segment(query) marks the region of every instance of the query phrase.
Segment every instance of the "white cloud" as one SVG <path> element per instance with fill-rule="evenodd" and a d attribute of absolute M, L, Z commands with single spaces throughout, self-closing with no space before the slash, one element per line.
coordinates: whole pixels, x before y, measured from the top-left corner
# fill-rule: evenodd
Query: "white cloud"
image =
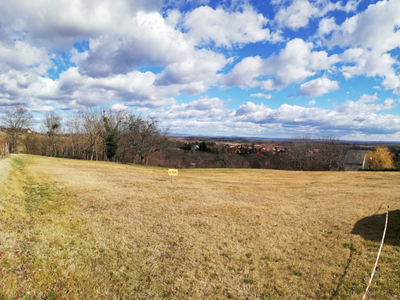
<path fill-rule="evenodd" d="M 225 108 L 225 101 L 218 98 L 210 98 L 207 96 L 203 96 L 198 100 L 192 101 L 186 104 L 186 103 L 178 105 L 174 104 L 166 108 L 162 108 L 151 114 L 159 118 L 168 120 L 173 119 L 177 120 L 180 119 L 194 119 L 198 121 L 204 121 L 211 120 L 214 122 L 224 119 L 228 118 L 233 115 L 233 111 Z"/>
<path fill-rule="evenodd" d="M 272 95 L 270 94 L 256 93 L 258 94 L 251 94 L 250 97 L 256 97 L 260 98 L 271 99 L 272 97 Z"/>
<path fill-rule="evenodd" d="M 44 48 L 37 48 L 30 45 L 24 42 L 20 41 L 15 41 L 13 44 L 9 45 L 4 44 L 0 42 L 0 72 L 6 72 L 10 70 L 25 70 L 30 69 L 30 71 L 42 75 L 46 73 L 52 64 L 51 57 Z"/>
<path fill-rule="evenodd" d="M 332 18 L 326 18 L 322 19 L 319 23 L 318 32 L 317 34 L 320 36 L 326 35 L 328 34 L 337 27 L 334 17 L 330 17 Z"/>
<path fill-rule="evenodd" d="M 238 86 L 243 89 L 246 89 L 257 86 L 259 83 L 253 80 L 255 78 L 259 76 L 263 73 L 263 60 L 258 56 L 254 57 L 249 57 L 243 58 L 241 62 L 237 63 L 233 69 L 228 74 L 223 76 L 222 81 L 222 86 L 225 87 Z"/>
<path fill-rule="evenodd" d="M 193 56 L 196 51 L 194 47 L 187 42 L 181 32 L 166 24 L 164 19 L 158 12 L 148 13 L 142 12 L 138 13 L 114 32 L 107 33 L 90 40 L 90 49 L 84 54 L 75 54 L 73 59 L 80 68 L 80 72 L 95 77 L 106 76 L 114 74 L 122 74 L 147 65 L 154 66 L 164 66 L 182 61 L 188 56 Z"/>
<path fill-rule="evenodd" d="M 209 44 L 212 40 L 218 48 L 222 46 L 229 48 L 235 45 L 241 46 L 248 43 L 253 43 L 261 41 L 266 41 L 277 42 L 283 40 L 279 32 L 271 33 L 269 29 L 264 27 L 268 24 L 268 19 L 261 14 L 256 12 L 250 5 L 243 5 L 240 10 L 232 12 L 226 11 L 221 7 L 214 9 L 208 6 L 199 7 L 186 14 L 183 21 L 183 28 L 188 31 L 187 36 L 197 45 L 202 43 Z"/>
<path fill-rule="evenodd" d="M 366 10 L 347 19 L 339 26 L 335 28 L 331 40 L 326 43 L 332 47 L 337 45 L 343 47 L 349 46 L 354 47 L 361 47 L 365 49 L 371 49 L 380 53 L 386 52 L 400 46 L 400 31 L 395 29 L 400 26 L 400 4 L 398 0 L 392 0 L 388 1 L 380 1 L 374 4 L 369 5 Z"/>
<path fill-rule="evenodd" d="M 245 58 L 234 67 L 231 72 L 223 77 L 221 82 L 223 87 L 237 86 L 246 89 L 259 86 L 266 90 L 281 89 L 293 83 L 301 83 L 308 77 L 315 75 L 317 71 L 328 70 L 331 66 L 340 61 L 339 55 L 334 55 L 328 56 L 327 52 L 323 51 L 312 51 L 313 44 L 305 42 L 301 39 L 295 39 L 288 42 L 285 48 L 281 50 L 279 54 L 271 56 L 264 60 L 258 56 Z M 273 75 L 275 80 L 260 81 L 254 80 L 258 77 L 263 75 Z"/>
<path fill-rule="evenodd" d="M 5 74 L 0 74 L 0 104 L 4 104 L 12 102 L 19 102 L 29 106 L 31 103 L 43 100 L 48 101 L 49 104 L 54 104 L 57 108 L 66 109 L 71 109 L 95 106 L 110 103 L 113 101 L 120 101 L 132 106 L 156 107 L 177 102 L 172 96 L 181 94 L 181 89 L 187 88 L 187 85 L 174 85 L 162 87 L 157 87 L 153 84 L 156 80 L 156 75 L 150 72 L 143 73 L 136 71 L 125 74 L 101 78 L 93 78 L 86 75 L 81 75 L 76 67 L 69 69 L 61 74 L 59 79 L 53 80 L 36 75 L 28 72 L 14 71 L 10 71 Z"/>
<path fill-rule="evenodd" d="M 128 110 L 128 107 L 122 104 L 116 103 L 117 104 L 113 104 L 110 108 L 111 111 L 116 112 L 123 112 Z"/>
<path fill-rule="evenodd" d="M 400 77 L 396 75 L 396 73 L 392 66 L 399 62 L 390 56 L 392 55 L 385 53 L 383 54 L 376 51 L 367 50 L 360 48 L 352 48 L 347 50 L 340 55 L 340 56 L 344 64 L 348 63 L 350 65 L 343 65 L 341 68 L 342 73 L 346 79 L 351 78 L 355 76 L 364 75 L 368 77 L 372 77 L 379 76 L 383 78 L 382 85 L 385 89 L 392 89 L 400 87 Z"/>
<path fill-rule="evenodd" d="M 369 95 L 365 94 L 360 97 L 357 101 L 353 101 L 349 100 L 339 107 L 339 111 L 351 114 L 352 113 L 367 113 L 376 112 L 384 110 L 389 110 L 394 108 L 395 104 L 393 99 L 386 99 L 383 103 L 379 104 L 366 104 L 369 103 L 374 102 L 378 100 L 376 92 L 374 95 Z"/>
<path fill-rule="evenodd" d="M 309 107 L 311 107 L 315 105 L 316 103 L 317 102 L 313 99 L 314 100 L 309 101 L 307 105 Z"/>
<path fill-rule="evenodd" d="M 302 95 L 309 97 L 315 97 L 322 96 L 322 95 L 336 90 L 340 88 L 337 81 L 332 81 L 327 78 L 328 77 L 323 76 L 323 77 L 318 78 L 305 83 L 301 85 L 299 90 L 299 94 Z"/>
<path fill-rule="evenodd" d="M 296 30 L 307 25 L 308 25 L 309 19 L 314 15 L 318 14 L 319 10 L 306 0 L 300 0 L 298 1 L 294 1 L 289 7 L 285 8 L 281 8 L 276 15 L 275 20 L 281 27 L 287 27 Z"/>
<path fill-rule="evenodd" d="M 42 0 L 38 1 L 20 0 L 14 1 L 5 1 L 0 7 L 0 14 L 2 17 L 2 25 L 1 29 L 6 30 L 8 35 L 16 39 L 25 38 L 32 44 L 44 46 L 54 46 L 63 47 L 68 49 L 78 40 L 86 40 L 100 36 L 111 31 L 115 32 L 129 24 L 133 15 L 140 11 L 146 12 L 159 11 L 165 2 L 161 0 L 148 1 L 144 0 L 126 1 L 128 0 L 116 0 L 112 1 L 108 0 L 84 1 L 75 0 L 67 1 L 62 1 Z"/>
<path fill-rule="evenodd" d="M 275 21 L 282 27 L 287 27 L 294 30 L 298 30 L 299 28 L 307 26 L 311 18 L 317 18 L 323 16 L 330 11 L 338 10 L 342 10 L 348 12 L 355 10 L 358 4 L 358 1 L 350 1 L 344 6 L 341 5 L 340 1 L 333 3 L 329 1 L 318 1 L 311 3 L 307 0 L 295 0 L 287 7 L 281 6 L 275 17 Z"/>
<path fill-rule="evenodd" d="M 247 104 L 241 105 L 235 114 L 237 122 L 249 122 L 262 125 L 273 124 L 277 130 L 285 130 L 286 134 L 295 131 L 313 131 L 317 133 L 323 132 L 327 134 L 332 133 L 344 136 L 357 133 L 360 134 L 394 134 L 400 132 L 400 117 L 387 114 L 376 114 L 370 111 L 357 113 L 350 111 L 330 110 L 312 107 L 305 108 L 299 106 L 284 104 L 276 109 L 271 109 L 262 104 L 258 105 L 248 101 Z"/>
<path fill-rule="evenodd" d="M 373 86 L 373 89 L 377 89 L 379 90 L 382 89 L 378 86 Z"/>
<path fill-rule="evenodd" d="M 220 75 L 217 75 L 217 71 L 224 67 L 230 60 L 226 59 L 222 54 L 218 54 L 208 50 L 201 49 L 191 53 L 187 53 L 179 62 L 172 63 L 165 67 L 162 73 L 158 75 L 158 79 L 156 84 L 160 85 L 183 84 L 192 84 L 193 86 L 192 91 L 187 90 L 186 94 L 193 95 L 203 92 L 209 88 L 209 86 L 215 84 Z M 194 86 L 195 82 L 198 86 Z"/>

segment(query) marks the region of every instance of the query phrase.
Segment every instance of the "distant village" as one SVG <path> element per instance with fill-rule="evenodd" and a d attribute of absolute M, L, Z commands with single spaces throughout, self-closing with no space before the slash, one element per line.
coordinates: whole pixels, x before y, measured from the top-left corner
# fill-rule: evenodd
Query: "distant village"
<path fill-rule="evenodd" d="M 369 169 L 371 161 L 367 159 L 367 154 L 379 144 L 369 143 L 361 143 L 341 142 L 335 139 L 326 139 L 312 140 L 307 137 L 284 141 L 278 140 L 260 140 L 235 138 L 231 140 L 224 138 L 208 138 L 202 141 L 195 137 L 168 137 L 169 142 L 164 145 L 162 151 L 156 151 L 147 159 L 150 165 L 180 168 L 258 168 L 292 170 L 332 170 L 353 171 Z M 42 134 L 28 128 L 20 130 L 19 134 L 23 137 L 17 152 L 40 155 L 53 156 L 55 152 L 60 157 L 85 159 L 89 157 L 87 145 L 88 140 L 85 134 L 73 134 L 60 132 L 56 135 Z M 137 162 L 135 155 L 129 152 L 129 146 L 121 141 L 115 157 L 115 161 L 124 163 Z M 399 170 L 400 162 L 400 146 L 396 144 L 384 145 L 392 159 L 394 168 Z M 107 160 L 101 136 L 97 136 L 98 141 L 93 144 L 89 150 L 95 153 L 94 160 Z M 0 127 L 3 137 L 0 136 L 0 157 L 9 154 L 10 150 L 5 137 L 10 134 L 10 130 L 4 127 Z"/>

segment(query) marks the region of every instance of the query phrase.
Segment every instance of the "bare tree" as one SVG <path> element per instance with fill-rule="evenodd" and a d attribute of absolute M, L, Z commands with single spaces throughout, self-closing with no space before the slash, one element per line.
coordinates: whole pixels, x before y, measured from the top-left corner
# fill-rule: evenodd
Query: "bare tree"
<path fill-rule="evenodd" d="M 74 117 L 70 117 L 72 118 L 67 119 L 66 123 L 67 127 L 67 131 L 71 145 L 71 154 L 74 158 L 77 154 L 79 157 L 80 153 L 80 145 L 79 143 L 81 134 L 81 127 L 80 118 Z"/>
<path fill-rule="evenodd" d="M 291 153 L 290 151 L 290 156 L 292 164 L 293 164 L 293 168 L 299 170 L 306 170 L 310 162 L 310 159 L 313 154 L 312 151 L 312 143 L 311 139 L 309 135 L 305 135 L 303 136 L 297 136 L 293 138 L 293 145 Z"/>
<path fill-rule="evenodd" d="M 11 109 L 7 110 L 2 118 L 2 123 L 5 128 L 6 126 L 7 138 L 11 153 L 17 152 L 17 148 L 23 129 L 28 129 L 32 124 L 33 120 L 33 116 L 25 109 L 19 104 L 15 104 Z"/>
<path fill-rule="evenodd" d="M 102 111 L 98 109 L 93 108 L 82 111 L 78 112 L 78 117 L 80 120 L 82 131 L 83 136 L 85 137 L 86 151 L 86 159 L 91 160 L 95 159 L 98 160 L 98 150 L 99 138 L 102 131 Z"/>
<path fill-rule="evenodd" d="M 57 156 L 57 150 L 56 143 L 57 135 L 61 133 L 62 129 L 62 120 L 60 115 L 56 115 L 52 110 L 51 112 L 47 112 L 44 119 L 42 124 L 43 130 L 47 135 L 48 137 L 50 153 L 51 156 Z"/>
<path fill-rule="evenodd" d="M 166 148 L 167 142 L 167 136 L 168 129 L 162 130 L 158 121 L 153 118 L 144 119 L 140 116 L 136 116 L 131 114 L 128 114 L 125 120 L 123 129 L 127 131 L 128 135 L 129 144 L 134 156 L 138 155 L 140 159 L 140 163 L 143 165 L 147 165 L 149 156 L 154 153 L 162 150 Z"/>
<path fill-rule="evenodd" d="M 319 139 L 316 143 L 316 148 L 319 150 L 318 155 L 318 161 L 320 165 L 323 170 L 344 170 L 344 159 L 346 154 L 346 150 L 344 146 L 337 138 L 329 137 L 327 138 Z"/>

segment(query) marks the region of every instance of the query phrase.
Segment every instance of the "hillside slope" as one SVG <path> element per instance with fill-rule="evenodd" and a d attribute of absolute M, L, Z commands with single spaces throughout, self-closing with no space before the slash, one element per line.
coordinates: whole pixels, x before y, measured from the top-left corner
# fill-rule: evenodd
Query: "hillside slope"
<path fill-rule="evenodd" d="M 165 169 L 159 168 L 30 156 L 23 159 L 13 158 L 14 169 L 6 184 L 0 186 L 0 191 L 5 197 L 3 208 L 0 212 L 0 273 L 6 274 L 0 281 L 0 298 L 15 298 L 30 295 L 37 297 L 68 299 L 158 299 L 162 298 L 183 299 L 359 299 L 365 289 L 375 259 L 383 229 L 386 206 L 398 200 L 399 173 L 316 172 L 291 172 L 266 170 L 210 169 L 179 170 L 179 175 L 172 184 Z M 391 211 L 385 247 L 383 251 L 380 266 L 369 294 L 369 299 L 393 299 L 394 295 L 400 297 L 399 276 L 400 238 L 400 210 Z"/>

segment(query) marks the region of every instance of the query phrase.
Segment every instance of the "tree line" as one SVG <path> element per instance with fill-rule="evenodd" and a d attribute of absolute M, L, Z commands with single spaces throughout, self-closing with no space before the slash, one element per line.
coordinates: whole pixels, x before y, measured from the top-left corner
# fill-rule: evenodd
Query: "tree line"
<path fill-rule="evenodd" d="M 65 120 L 53 112 L 47 112 L 41 124 L 42 134 L 33 134 L 26 131 L 33 125 L 33 116 L 20 105 L 16 105 L 6 111 L 1 120 L 2 128 L 6 133 L 6 137 L 11 153 L 17 153 L 22 146 L 26 153 L 56 157 L 64 157 L 91 160 L 99 160 L 131 162 L 138 158 L 140 164 L 146 165 L 150 156 L 155 153 L 164 150 L 168 145 L 167 130 L 161 127 L 159 121 L 151 117 L 147 118 L 128 112 L 117 112 L 107 109 L 95 108 L 79 111 L 72 116 Z"/>
<path fill-rule="evenodd" d="M 0 121 L 0 126 L 6 134 L 6 140 L 10 153 L 22 152 L 38 155 L 100 161 L 115 161 L 123 163 L 139 163 L 143 165 L 149 164 L 158 166 L 180 168 L 255 168 L 310 171 L 344 170 L 346 154 L 350 147 L 335 138 L 326 138 L 312 139 L 309 135 L 295 136 L 284 151 L 268 152 L 256 151 L 257 147 L 253 144 L 238 153 L 231 153 L 229 144 L 210 141 L 201 141 L 190 143 L 168 137 L 168 128 L 163 128 L 158 120 L 150 117 L 146 118 L 127 111 L 118 112 L 107 109 L 95 108 L 79 111 L 66 119 L 52 112 L 47 112 L 41 123 L 42 134 L 29 133 L 28 129 L 33 125 L 33 116 L 20 105 L 15 105 L 5 112 Z M 367 156 L 371 159 L 365 163 L 370 169 L 389 168 L 393 165 L 393 159 L 388 149 L 379 149 L 379 154 L 371 152 Z M 394 156 L 395 167 L 400 168 L 400 152 Z M 380 161 L 379 165 L 371 164 Z"/>

